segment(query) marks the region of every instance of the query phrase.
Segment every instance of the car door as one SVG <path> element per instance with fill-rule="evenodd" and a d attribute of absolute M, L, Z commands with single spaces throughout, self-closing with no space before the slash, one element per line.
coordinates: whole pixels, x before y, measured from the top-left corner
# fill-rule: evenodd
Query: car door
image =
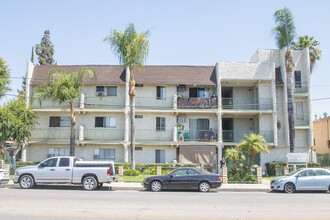
<path fill-rule="evenodd" d="M 326 170 L 321 169 L 317 169 L 316 168 L 315 173 L 316 189 L 321 190 L 328 190 L 330 185 L 330 172 Z"/>
<path fill-rule="evenodd" d="M 198 188 L 198 185 L 201 179 L 201 175 L 195 170 L 193 169 L 189 169 L 188 172 L 188 180 L 187 187 L 192 188 L 190 189 Z"/>
<path fill-rule="evenodd" d="M 168 183 L 168 189 L 184 189 L 188 186 L 186 186 L 188 183 L 188 169 L 179 169 L 170 174 L 170 175 Z"/>
<path fill-rule="evenodd" d="M 71 163 L 70 158 L 62 157 L 61 157 L 57 167 L 55 168 L 55 172 L 56 182 L 61 183 L 71 183 L 72 173 L 72 168 L 73 166 L 69 163 Z"/>
<path fill-rule="evenodd" d="M 315 174 L 314 173 L 313 169 L 306 169 L 308 170 L 303 170 L 303 171 L 297 174 L 296 181 L 296 189 L 299 190 L 312 190 L 316 188 Z"/>
<path fill-rule="evenodd" d="M 39 164 L 38 169 L 34 176 L 36 182 L 39 183 L 43 182 L 45 183 L 50 182 L 54 182 L 56 177 L 55 176 L 55 170 L 58 160 L 58 158 L 51 158 Z"/>

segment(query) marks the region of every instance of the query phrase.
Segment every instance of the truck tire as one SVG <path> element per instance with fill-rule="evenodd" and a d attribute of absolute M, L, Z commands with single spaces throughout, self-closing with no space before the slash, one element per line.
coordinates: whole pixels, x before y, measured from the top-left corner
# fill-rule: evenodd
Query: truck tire
<path fill-rule="evenodd" d="M 22 189 L 28 189 L 33 188 L 34 184 L 35 184 L 34 181 L 33 177 L 30 175 L 26 174 L 26 175 L 21 176 L 19 180 L 19 184 Z"/>
<path fill-rule="evenodd" d="M 84 178 L 82 182 L 82 185 L 83 189 L 88 190 L 95 190 L 98 184 L 97 179 L 96 181 L 95 177 L 91 176 L 88 176 Z"/>

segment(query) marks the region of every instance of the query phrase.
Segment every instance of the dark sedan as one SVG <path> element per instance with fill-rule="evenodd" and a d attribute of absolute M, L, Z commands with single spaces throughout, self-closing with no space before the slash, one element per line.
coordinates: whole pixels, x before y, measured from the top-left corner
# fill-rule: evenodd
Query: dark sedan
<path fill-rule="evenodd" d="M 173 171 L 166 175 L 163 175 L 147 177 L 142 183 L 145 188 L 154 191 L 160 191 L 164 189 L 197 189 L 202 192 L 208 192 L 212 188 L 216 188 L 221 186 L 221 178 L 219 174 L 213 174 L 207 171 L 197 168 L 180 168 Z"/>

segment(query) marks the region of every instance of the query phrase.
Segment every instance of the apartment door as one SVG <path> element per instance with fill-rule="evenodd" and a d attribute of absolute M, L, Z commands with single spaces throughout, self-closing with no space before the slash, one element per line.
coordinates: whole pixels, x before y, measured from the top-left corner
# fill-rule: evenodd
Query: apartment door
<path fill-rule="evenodd" d="M 189 119 L 189 123 L 190 137 L 191 140 L 196 141 L 201 138 L 201 134 L 209 130 L 210 124 L 209 119 Z"/>

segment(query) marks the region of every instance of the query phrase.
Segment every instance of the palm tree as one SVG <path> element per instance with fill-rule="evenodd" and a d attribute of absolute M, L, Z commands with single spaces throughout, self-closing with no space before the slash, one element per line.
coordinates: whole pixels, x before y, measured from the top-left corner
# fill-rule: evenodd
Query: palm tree
<path fill-rule="evenodd" d="M 266 143 L 266 141 L 262 135 L 258 134 L 251 133 L 248 135 L 244 134 L 246 140 L 242 139 L 238 144 L 237 146 L 239 150 L 244 150 L 249 151 L 250 155 L 250 163 L 249 168 L 251 168 L 253 164 L 255 157 L 256 154 L 258 153 L 265 152 L 269 153 L 268 146 L 264 143 Z"/>
<path fill-rule="evenodd" d="M 149 40 L 148 38 L 149 34 L 149 30 L 138 34 L 136 31 L 133 23 L 129 23 L 124 32 L 124 33 L 117 30 L 113 30 L 111 34 L 107 36 L 104 40 L 110 42 L 112 50 L 118 58 L 121 65 L 123 65 L 129 69 L 130 75 L 129 90 L 131 113 L 131 157 L 132 169 L 135 169 L 135 98 L 136 92 L 135 87 L 134 72 L 136 67 L 140 68 L 141 71 L 144 67 L 144 65 L 149 49 Z"/>
<path fill-rule="evenodd" d="M 294 65 L 290 48 L 294 45 L 294 39 L 296 35 L 295 28 L 293 21 L 293 17 L 290 10 L 286 7 L 283 9 L 277 10 L 274 15 L 275 23 L 276 25 L 273 30 L 274 30 L 275 40 L 278 47 L 280 49 L 286 48 L 285 59 L 285 66 L 287 78 L 287 88 L 288 110 L 289 133 L 290 141 L 290 153 L 294 152 L 295 148 L 295 131 L 294 112 L 294 108 L 293 85 L 293 71 Z"/>
<path fill-rule="evenodd" d="M 314 40 L 314 37 L 310 37 L 307 35 L 303 36 L 299 36 L 298 38 L 298 42 L 295 42 L 291 48 L 291 49 L 298 50 L 302 50 L 306 48 L 309 48 L 310 64 L 310 71 L 312 74 L 313 69 L 315 65 L 316 61 L 320 60 L 322 53 L 322 51 L 318 48 L 316 47 L 321 44 L 320 43 L 319 41 Z"/>
<path fill-rule="evenodd" d="M 234 147 L 226 149 L 225 154 L 225 158 L 228 159 L 232 160 L 234 164 L 234 167 L 237 168 L 237 162 L 240 160 L 245 160 L 245 156 L 241 150 L 237 149 L 236 149 Z"/>
<path fill-rule="evenodd" d="M 60 104 L 65 103 L 70 108 L 71 116 L 71 122 L 70 145 L 70 156 L 75 156 L 75 140 L 76 122 L 76 118 L 74 108 L 75 101 L 81 94 L 82 87 L 85 81 L 89 79 L 96 79 L 96 73 L 94 69 L 90 68 L 80 68 L 78 71 L 70 73 L 62 69 L 58 68 L 55 68 L 50 71 L 48 78 L 48 81 L 38 87 L 34 97 L 35 98 L 39 99 L 41 105 L 42 100 L 49 99 L 54 101 L 58 101 Z"/>

